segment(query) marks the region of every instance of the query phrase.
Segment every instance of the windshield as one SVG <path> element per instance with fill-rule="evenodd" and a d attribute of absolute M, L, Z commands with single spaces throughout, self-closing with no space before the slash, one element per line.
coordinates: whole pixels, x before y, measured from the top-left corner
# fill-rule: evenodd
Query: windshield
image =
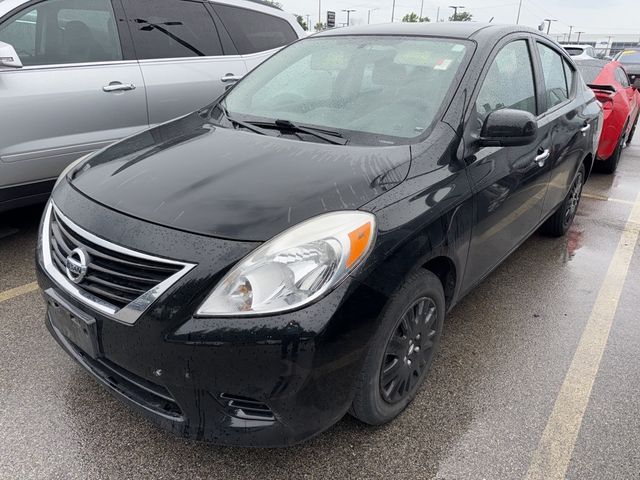
<path fill-rule="evenodd" d="M 461 41 L 439 40 L 416 37 L 376 36 L 337 36 L 339 37 L 310 38 L 291 45 L 258 67 L 229 93 L 225 101 L 226 110 L 235 118 L 269 120 L 286 120 L 297 124 L 338 130 L 345 139 L 367 144 L 391 144 L 419 136 L 431 125 L 453 83 L 454 79 L 468 49 Z"/>
<path fill-rule="evenodd" d="M 633 63 L 640 63 L 640 50 L 627 50 L 621 52 L 616 60 L 624 64 Z"/>

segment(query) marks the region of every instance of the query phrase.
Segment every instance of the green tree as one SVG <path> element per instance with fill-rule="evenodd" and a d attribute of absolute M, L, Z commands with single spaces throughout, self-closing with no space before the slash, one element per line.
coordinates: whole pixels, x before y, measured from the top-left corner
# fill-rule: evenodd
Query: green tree
<path fill-rule="evenodd" d="M 456 14 L 455 13 L 449 17 L 449 21 L 471 21 L 473 16 L 473 15 L 467 12 L 460 12 Z"/>
<path fill-rule="evenodd" d="M 327 28 L 325 23 L 319 22 L 314 26 L 314 30 L 317 32 L 324 30 Z"/>
<path fill-rule="evenodd" d="M 304 17 L 301 15 L 295 14 L 297 20 L 301 27 L 306 31 L 308 30 L 308 26 L 306 21 L 304 21 Z"/>
<path fill-rule="evenodd" d="M 423 22 L 430 22 L 430 18 L 428 17 L 421 17 L 417 14 L 414 12 L 410 12 L 412 13 L 407 14 L 402 18 L 402 22 L 408 22 L 412 23 Z"/>

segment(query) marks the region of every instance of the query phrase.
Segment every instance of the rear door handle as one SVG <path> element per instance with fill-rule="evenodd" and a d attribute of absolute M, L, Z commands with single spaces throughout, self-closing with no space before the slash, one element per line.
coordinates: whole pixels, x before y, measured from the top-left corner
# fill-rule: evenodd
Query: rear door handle
<path fill-rule="evenodd" d="M 231 73 L 227 74 L 221 78 L 222 83 L 232 82 L 236 82 L 244 78 L 240 75 L 236 75 Z"/>
<path fill-rule="evenodd" d="M 545 164 L 550 155 L 550 151 L 549 149 L 545 149 L 534 158 L 534 162 L 540 167 L 543 167 Z"/>
<path fill-rule="evenodd" d="M 124 84 L 120 82 L 111 82 L 109 85 L 103 86 L 102 90 L 107 93 L 111 92 L 126 91 L 135 90 L 136 86 L 132 83 L 128 84 Z"/>

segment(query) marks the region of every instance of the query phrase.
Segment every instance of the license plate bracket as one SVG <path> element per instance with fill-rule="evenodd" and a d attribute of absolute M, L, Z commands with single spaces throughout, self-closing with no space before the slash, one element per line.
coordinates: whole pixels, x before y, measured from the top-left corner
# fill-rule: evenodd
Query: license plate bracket
<path fill-rule="evenodd" d="M 100 353 L 96 320 L 90 316 L 68 304 L 52 289 L 48 289 L 44 292 L 47 302 L 49 319 L 54 328 L 81 350 L 92 358 L 95 359 L 99 357 Z"/>

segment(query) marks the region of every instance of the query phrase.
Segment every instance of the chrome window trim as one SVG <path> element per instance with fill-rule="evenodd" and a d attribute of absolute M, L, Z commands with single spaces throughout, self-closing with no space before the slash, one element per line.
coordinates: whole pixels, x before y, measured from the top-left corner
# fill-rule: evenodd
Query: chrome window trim
<path fill-rule="evenodd" d="M 35 65 L 25 66 L 17 69 L 15 68 L 0 70 L 2 73 L 13 72 L 40 70 L 75 68 L 87 68 L 105 66 L 115 66 L 138 65 L 137 60 L 123 60 L 121 61 L 112 61 L 96 62 L 76 63 L 54 64 Z"/>
<path fill-rule="evenodd" d="M 74 223 L 69 219 L 50 201 L 46 208 L 41 232 L 42 244 L 42 254 L 44 270 L 55 283 L 67 293 L 89 307 L 115 320 L 132 326 L 144 312 L 165 292 L 181 278 L 194 268 L 195 264 L 166 259 L 142 253 L 107 241 L 85 230 Z M 73 283 L 61 272 L 56 267 L 51 256 L 50 228 L 53 211 L 70 229 L 83 238 L 109 250 L 143 259 L 175 266 L 182 266 L 180 270 L 140 296 L 124 307 L 120 309 L 82 289 Z"/>

